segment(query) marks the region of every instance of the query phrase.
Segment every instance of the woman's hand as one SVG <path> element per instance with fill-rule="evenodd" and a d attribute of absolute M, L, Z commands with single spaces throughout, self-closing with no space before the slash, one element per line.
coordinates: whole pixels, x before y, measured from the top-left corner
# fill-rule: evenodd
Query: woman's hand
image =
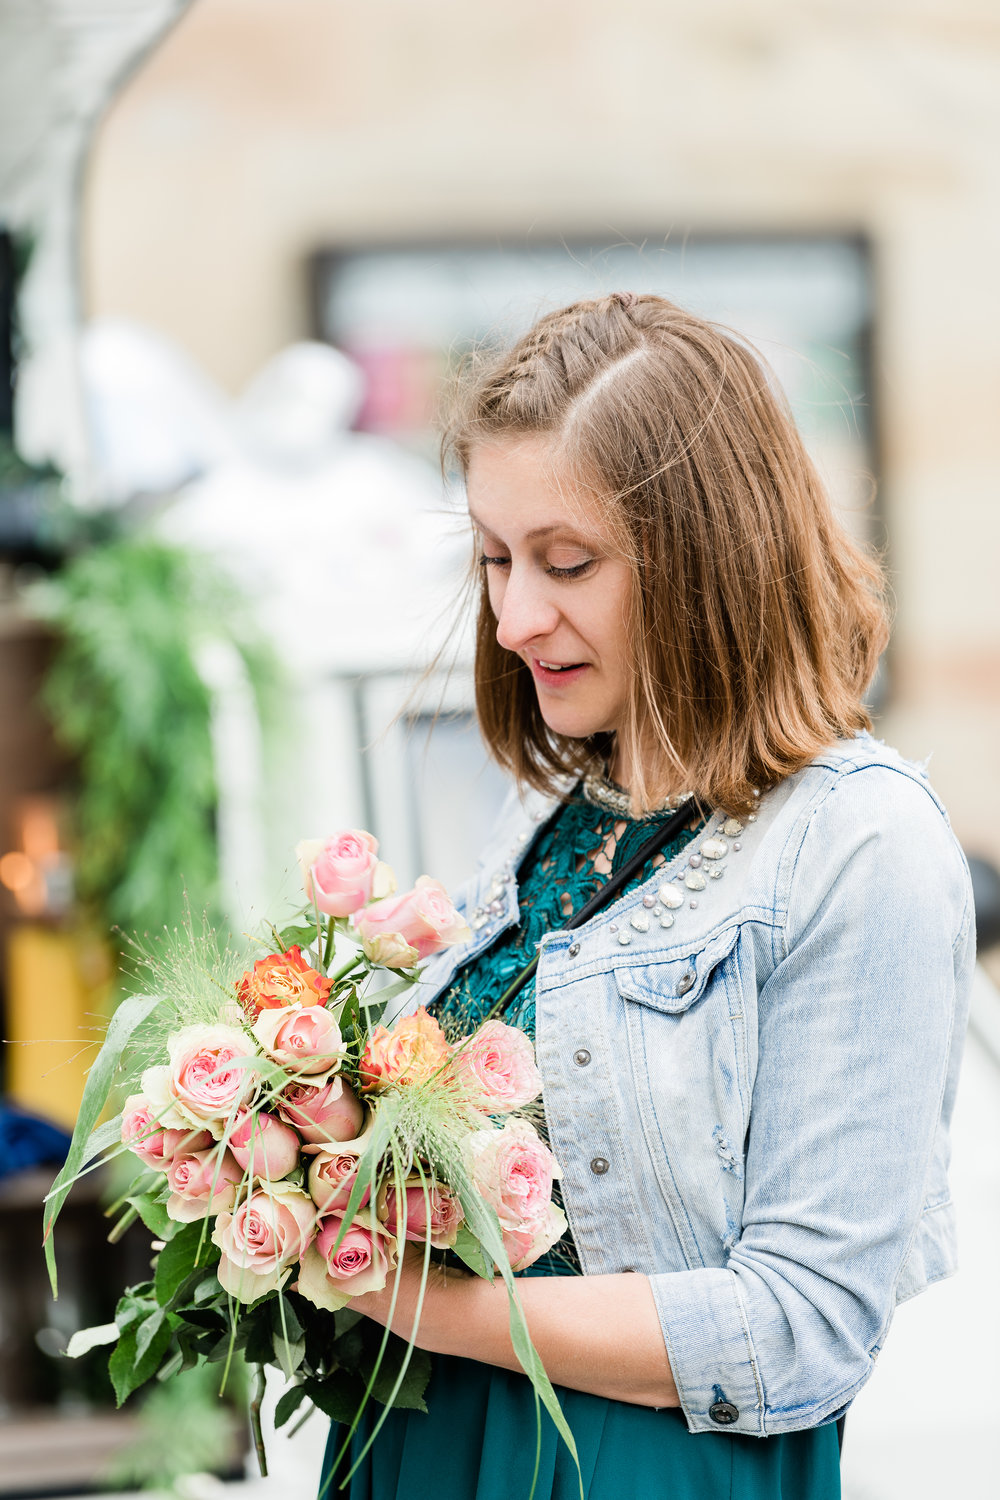
<path fill-rule="evenodd" d="M 519 1277 L 517 1289 L 533 1342 L 552 1383 L 645 1407 L 676 1407 L 679 1403 L 648 1278 L 637 1273 L 600 1276 Z M 391 1323 L 394 1332 L 431 1352 L 469 1358 L 514 1371 L 521 1369 L 510 1340 L 508 1295 L 499 1276 L 492 1284 L 470 1273 L 430 1264 L 416 1334 L 413 1326 L 423 1273 L 423 1251 L 410 1243 L 405 1248 L 398 1272 L 399 1287 Z M 390 1273 L 385 1289 L 354 1298 L 349 1306 L 385 1326 L 389 1323 L 396 1273 Z"/>

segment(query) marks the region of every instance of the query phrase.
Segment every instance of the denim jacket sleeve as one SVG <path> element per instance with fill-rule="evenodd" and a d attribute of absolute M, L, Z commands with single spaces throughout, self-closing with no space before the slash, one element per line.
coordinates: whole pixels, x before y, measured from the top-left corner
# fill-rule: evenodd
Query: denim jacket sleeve
<path fill-rule="evenodd" d="M 957 1080 L 956 997 L 965 994 L 973 960 L 969 887 L 963 857 L 930 790 L 912 775 L 869 764 L 834 776 L 810 813 L 792 826 L 774 868 L 773 905 L 786 919 L 774 928 L 774 961 L 755 991 L 757 1051 L 745 1161 L 745 1199 L 741 1231 L 724 1265 L 654 1273 L 650 1279 L 681 1404 L 692 1431 L 732 1430 L 762 1436 L 816 1425 L 839 1415 L 868 1377 L 897 1302 L 906 1294 L 907 1264 L 920 1225 L 945 1205 L 926 1195 L 929 1181 L 943 1180 L 948 1145 L 938 1123 L 948 1116 Z"/>

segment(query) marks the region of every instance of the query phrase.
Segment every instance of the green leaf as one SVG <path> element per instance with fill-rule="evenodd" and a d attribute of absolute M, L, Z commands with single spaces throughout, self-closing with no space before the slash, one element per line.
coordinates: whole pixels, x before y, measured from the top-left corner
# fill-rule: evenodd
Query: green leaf
<path fill-rule="evenodd" d="M 121 1336 L 117 1322 L 93 1327 L 75 1332 L 72 1336 L 65 1351 L 67 1357 L 77 1359 L 97 1347 L 115 1342 Z"/>
<path fill-rule="evenodd" d="M 357 1377 L 339 1369 L 323 1380 L 311 1378 L 304 1381 L 302 1389 L 317 1408 L 337 1423 L 348 1425 L 353 1421 L 363 1386 L 359 1385 Z"/>
<path fill-rule="evenodd" d="M 304 948 L 313 946 L 317 939 L 317 927 L 313 924 L 308 926 L 294 925 L 286 927 L 277 933 L 284 952 L 294 944 Z"/>
<path fill-rule="evenodd" d="M 287 1423 L 306 1397 L 306 1391 L 303 1384 L 294 1384 L 287 1389 L 279 1399 L 276 1405 L 273 1419 L 275 1428 L 278 1429 Z"/>
<path fill-rule="evenodd" d="M 458 1230 L 455 1244 L 452 1248 L 454 1252 L 475 1274 L 489 1281 L 494 1279 L 494 1266 L 485 1253 L 481 1244 L 474 1234 L 463 1224 Z"/>
<path fill-rule="evenodd" d="M 385 1404 L 391 1399 L 392 1406 L 427 1411 L 424 1396 L 431 1372 L 431 1359 L 427 1352 L 414 1346 L 410 1352 L 407 1341 L 392 1333 L 379 1357 L 383 1330 L 376 1325 L 369 1324 L 366 1329 L 358 1369 L 366 1384 L 373 1376 L 371 1394 L 380 1404 Z"/>
<path fill-rule="evenodd" d="M 104 1042 L 90 1070 L 84 1090 L 79 1113 L 67 1157 L 47 1197 L 44 1221 L 44 1240 L 45 1258 L 53 1294 L 57 1297 L 57 1279 L 53 1232 L 59 1214 L 72 1185 L 84 1165 L 124 1050 L 134 1035 L 147 1021 L 160 1002 L 158 996 L 132 996 L 121 1003 L 110 1021 Z"/>
<path fill-rule="evenodd" d="M 123 1331 L 131 1324 L 140 1321 L 156 1309 L 157 1304 L 151 1295 L 147 1295 L 144 1289 L 131 1288 L 124 1293 L 116 1309 L 115 1320 L 118 1327 Z M 151 1293 L 153 1284 L 148 1284 Z"/>
<path fill-rule="evenodd" d="M 135 1356 L 136 1363 L 141 1362 L 154 1340 L 161 1332 L 164 1327 L 168 1327 L 164 1310 L 158 1307 L 154 1312 L 141 1323 L 136 1325 Z"/>
<path fill-rule="evenodd" d="M 287 1379 L 292 1379 L 304 1360 L 306 1347 L 304 1338 L 291 1342 L 280 1335 L 273 1335 L 273 1358 Z"/>
<path fill-rule="evenodd" d="M 154 1376 L 170 1344 L 171 1330 L 162 1309 L 157 1306 L 149 1317 L 142 1322 L 131 1322 L 122 1332 L 109 1361 L 109 1370 L 119 1408 L 132 1392 Z M 139 1350 L 139 1341 L 150 1322 L 154 1326 L 144 1339 L 142 1351 Z"/>
<path fill-rule="evenodd" d="M 184 1224 L 158 1254 L 154 1278 L 155 1295 L 161 1307 L 166 1307 L 183 1284 L 199 1266 L 206 1266 L 219 1258 L 220 1253 L 207 1236 L 202 1221 Z"/>
<path fill-rule="evenodd" d="M 244 1348 L 247 1364 L 265 1366 L 273 1361 L 273 1335 L 267 1303 L 262 1302 L 240 1318 L 238 1326 L 238 1345 Z"/>
<path fill-rule="evenodd" d="M 152 1194 L 147 1193 L 129 1197 L 125 1200 L 135 1209 L 146 1228 L 158 1239 L 171 1240 L 178 1225 L 169 1216 L 162 1200 Z"/>

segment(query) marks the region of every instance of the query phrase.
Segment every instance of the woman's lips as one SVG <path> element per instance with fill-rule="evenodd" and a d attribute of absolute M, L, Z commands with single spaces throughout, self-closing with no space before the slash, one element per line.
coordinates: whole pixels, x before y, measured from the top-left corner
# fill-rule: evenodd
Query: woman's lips
<path fill-rule="evenodd" d="M 566 686 L 578 680 L 588 668 L 589 663 L 552 663 L 531 657 L 529 664 L 536 682 L 547 687 L 557 687 Z"/>

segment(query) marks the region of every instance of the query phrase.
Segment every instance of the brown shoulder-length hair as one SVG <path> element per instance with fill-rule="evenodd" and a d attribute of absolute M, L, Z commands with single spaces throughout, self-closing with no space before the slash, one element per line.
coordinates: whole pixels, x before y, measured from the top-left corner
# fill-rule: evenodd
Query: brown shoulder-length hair
<path fill-rule="evenodd" d="M 473 355 L 460 372 L 444 437 L 444 453 L 466 471 L 476 445 L 531 435 L 549 435 L 555 465 L 600 504 L 607 527 L 631 565 L 629 629 L 634 665 L 625 723 L 618 728 L 639 771 L 631 790 L 636 811 L 648 810 L 669 794 L 688 789 L 706 803 L 738 813 L 752 805 L 755 793 L 803 767 L 834 740 L 871 726 L 863 700 L 888 634 L 881 571 L 840 526 L 771 371 L 737 335 L 655 296 L 625 293 L 577 303 L 544 317 L 507 352 Z M 578 741 L 549 731 L 541 716 L 529 667 L 498 644 L 484 577 L 480 592 L 475 667 L 477 710 L 484 737 L 495 758 L 521 782 L 551 792 L 610 752 L 607 735 Z"/>

